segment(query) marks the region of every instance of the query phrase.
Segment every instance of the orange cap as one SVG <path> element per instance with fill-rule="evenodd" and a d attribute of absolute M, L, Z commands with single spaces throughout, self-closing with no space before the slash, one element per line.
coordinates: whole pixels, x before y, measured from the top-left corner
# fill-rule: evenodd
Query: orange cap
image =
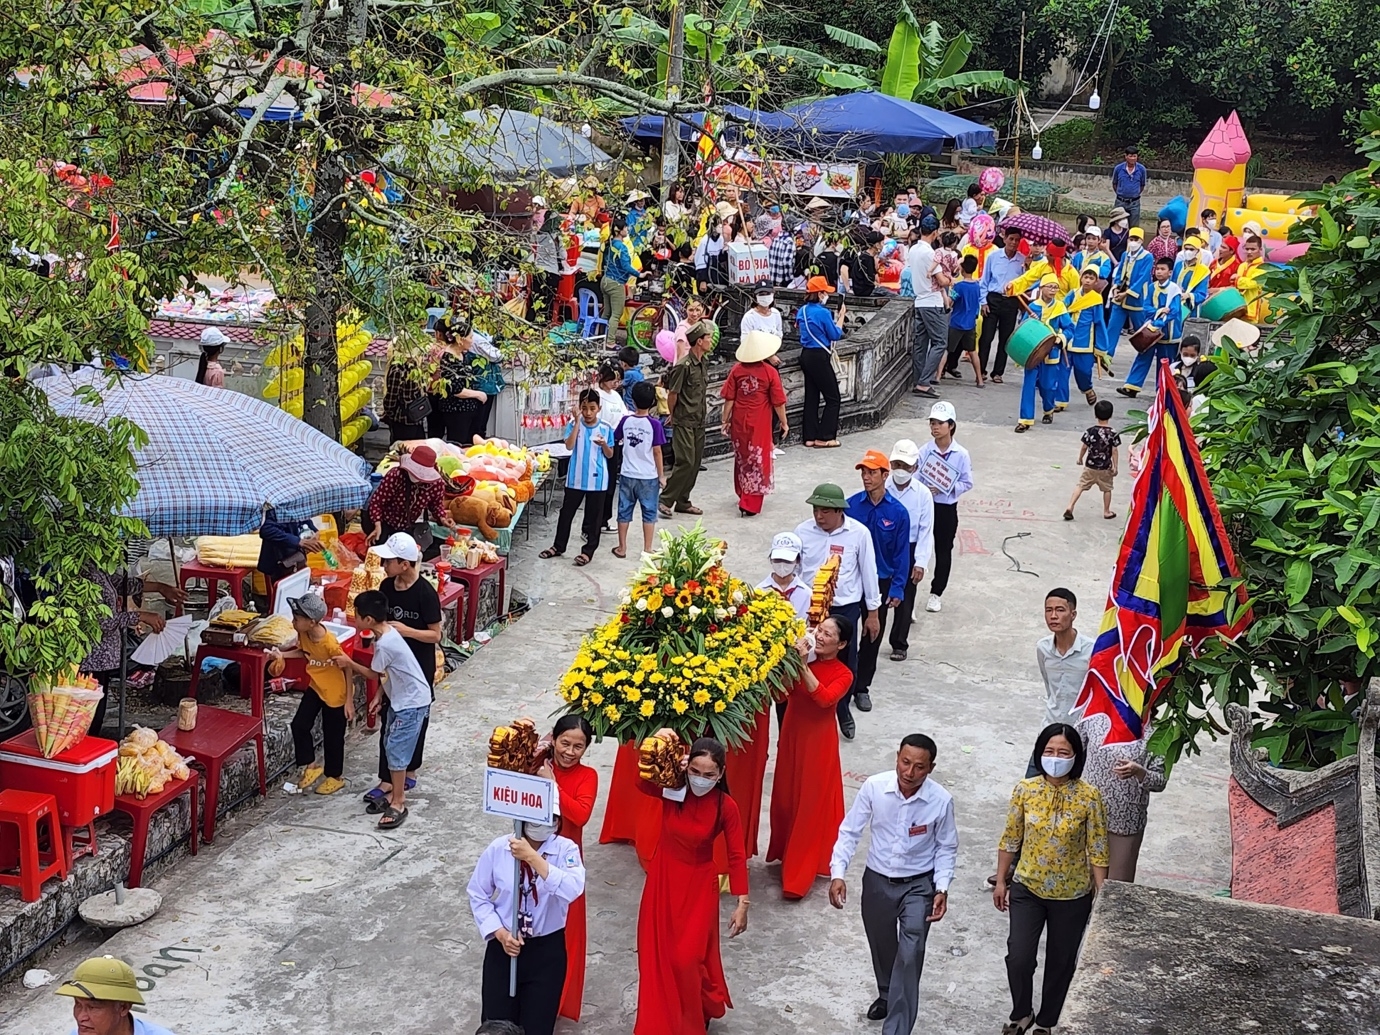
<path fill-rule="evenodd" d="M 831 293 L 835 290 L 825 277 L 816 275 L 808 279 L 805 289 L 807 293 L 812 294 L 820 292 L 826 292 Z"/>
<path fill-rule="evenodd" d="M 886 454 L 877 450 L 867 450 L 861 460 L 854 468 L 858 470 L 867 469 L 886 471 L 891 471 L 891 463 Z"/>

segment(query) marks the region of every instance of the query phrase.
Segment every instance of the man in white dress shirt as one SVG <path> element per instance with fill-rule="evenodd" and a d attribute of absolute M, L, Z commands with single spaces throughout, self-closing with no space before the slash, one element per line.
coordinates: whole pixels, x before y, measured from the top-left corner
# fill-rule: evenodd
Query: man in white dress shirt
<path fill-rule="evenodd" d="M 947 912 L 947 892 L 955 870 L 958 839 L 952 796 L 930 778 L 938 749 L 932 739 L 922 734 L 911 734 L 902 739 L 894 771 L 874 775 L 864 783 L 841 825 L 830 863 L 830 903 L 842 910 L 848 896 L 844 877 L 864 830 L 871 826 L 871 837 L 863 879 L 861 910 L 879 994 L 866 1013 L 869 1020 L 885 1020 L 881 1035 L 910 1035 L 918 1015 L 919 989 L 929 924 L 940 921 Z"/>
<path fill-rule="evenodd" d="M 801 564 L 803 580 L 810 586 L 827 557 L 837 555 L 840 561 L 831 613 L 848 618 L 853 625 L 853 636 L 840 658 L 856 677 L 859 626 L 874 640 L 880 635 L 879 611 L 881 604 L 875 552 L 871 533 L 865 525 L 845 513 L 849 502 L 838 484 L 824 483 L 817 486 L 806 502 L 814 508 L 814 517 L 800 524 L 795 531 L 802 544 Z M 841 734 L 848 740 L 855 736 L 856 726 L 850 710 L 843 706 L 838 713 Z"/>
<path fill-rule="evenodd" d="M 918 467 L 920 448 L 913 440 L 903 439 L 896 442 L 890 454 L 892 473 L 886 484 L 887 491 L 905 506 L 910 516 L 910 574 L 907 580 L 904 598 L 896 613 L 889 637 L 892 661 L 904 661 L 908 652 L 908 636 L 914 617 L 914 609 L 919 583 L 923 581 L 930 559 L 934 512 L 933 496 L 928 486 L 914 477 Z"/>
<path fill-rule="evenodd" d="M 467 890 L 473 916 L 482 937 L 488 942 L 484 958 L 481 994 L 483 1020 L 508 1020 L 518 1023 L 527 1035 L 551 1035 L 555 1025 L 567 967 L 564 929 L 570 904 L 584 893 L 586 879 L 580 849 L 572 840 L 558 835 L 559 808 L 548 825 L 525 822 L 521 839 L 507 833 L 491 842 L 480 856 Z M 513 922 L 515 859 L 520 868 L 518 930 L 509 930 Z M 516 997 L 509 997 L 510 956 L 518 960 Z"/>

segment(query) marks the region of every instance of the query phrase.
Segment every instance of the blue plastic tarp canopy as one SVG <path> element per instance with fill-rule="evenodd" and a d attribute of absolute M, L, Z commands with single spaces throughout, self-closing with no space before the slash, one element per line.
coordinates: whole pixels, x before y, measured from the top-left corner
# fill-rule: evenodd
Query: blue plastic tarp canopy
<path fill-rule="evenodd" d="M 489 171 L 498 176 L 516 179 L 532 178 L 543 172 L 555 177 L 566 177 L 589 167 L 610 162 L 612 158 L 583 136 L 579 130 L 552 119 L 519 110 L 488 107 L 464 112 L 462 117 L 468 124 L 460 134 L 453 134 L 451 127 L 441 120 L 433 121 L 434 144 L 433 160 L 439 168 L 455 167 L 462 163 Z"/>
<path fill-rule="evenodd" d="M 859 92 L 821 99 L 789 107 L 781 115 L 789 118 L 787 132 L 767 134 L 766 142 L 841 159 L 891 153 L 938 155 L 947 146 L 963 150 L 996 145 L 996 132 L 985 125 L 933 108 L 872 91 Z"/>
<path fill-rule="evenodd" d="M 742 142 L 744 130 L 787 132 L 798 129 L 799 125 L 797 119 L 782 113 L 763 112 L 729 103 L 723 107 L 724 116 L 720 133 L 730 143 Z M 621 126 L 632 138 L 646 142 L 659 142 L 663 136 L 664 116 L 644 115 L 621 119 Z M 688 113 L 679 118 L 678 136 L 681 141 L 698 140 L 699 128 L 704 126 L 704 112 Z"/>

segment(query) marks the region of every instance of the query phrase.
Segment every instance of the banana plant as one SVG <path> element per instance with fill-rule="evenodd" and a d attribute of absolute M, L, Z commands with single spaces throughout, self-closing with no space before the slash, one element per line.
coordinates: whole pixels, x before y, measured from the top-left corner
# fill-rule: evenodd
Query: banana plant
<path fill-rule="evenodd" d="M 1014 94 L 1018 84 L 997 70 L 963 71 L 975 42 L 965 30 L 946 40 L 937 21 L 931 21 L 922 27 L 908 3 L 902 0 L 900 16 L 886 47 L 859 34 L 827 24 L 823 27 L 829 38 L 860 53 L 874 56 L 886 54 L 880 77 L 865 65 L 829 62 L 820 55 L 791 48 L 797 61 L 817 69 L 817 80 L 825 87 L 841 90 L 874 89 L 891 96 L 944 108 L 962 105 L 977 93 Z"/>
<path fill-rule="evenodd" d="M 702 68 L 717 89 L 732 89 L 738 82 L 727 67 L 725 60 L 730 44 L 747 32 L 753 17 L 748 0 L 728 0 L 714 18 L 687 12 L 683 24 L 687 66 Z M 670 42 L 668 29 L 652 19 L 626 9 L 613 16 L 609 35 L 620 42 L 652 48 L 656 54 L 656 84 L 653 92 L 664 97 L 667 78 Z"/>

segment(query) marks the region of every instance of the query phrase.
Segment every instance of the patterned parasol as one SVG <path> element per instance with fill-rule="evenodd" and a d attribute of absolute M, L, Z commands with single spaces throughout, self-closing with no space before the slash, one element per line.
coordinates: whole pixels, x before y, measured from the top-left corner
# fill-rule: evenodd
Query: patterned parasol
<path fill-rule="evenodd" d="M 1071 239 L 1073 233 L 1057 222 L 1045 216 L 1027 212 L 1023 212 L 1005 219 L 1001 224 L 1001 230 L 1016 229 L 1033 244 L 1047 244 L 1056 239 L 1067 241 Z"/>
<path fill-rule="evenodd" d="M 55 412 L 97 424 L 117 416 L 130 419 L 147 433 L 148 443 L 138 454 L 139 491 L 127 512 L 145 522 L 152 536 L 240 535 L 259 529 L 264 504 L 274 505 L 281 521 L 309 520 L 316 515 L 361 507 L 370 491 L 367 464 L 353 452 L 278 408 L 234 391 L 203 386 L 189 380 L 166 375 L 128 375 L 112 381 L 103 372 L 89 369 L 39 379 Z"/>

